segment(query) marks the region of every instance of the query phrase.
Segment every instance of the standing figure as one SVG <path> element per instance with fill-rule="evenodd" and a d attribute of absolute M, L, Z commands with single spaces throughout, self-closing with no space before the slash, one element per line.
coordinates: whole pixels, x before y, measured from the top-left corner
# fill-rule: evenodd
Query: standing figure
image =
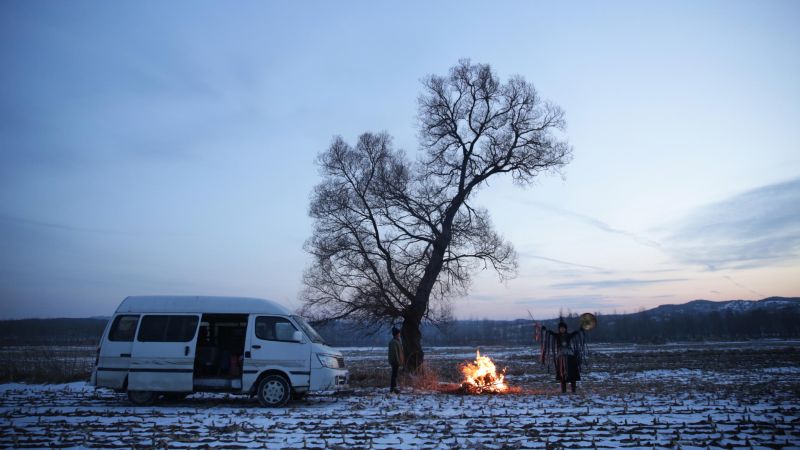
<path fill-rule="evenodd" d="M 400 393 L 400 391 L 397 387 L 397 378 L 399 369 L 404 363 L 404 354 L 402 342 L 400 338 L 400 331 L 397 327 L 392 327 L 392 333 L 393 337 L 388 346 L 388 358 L 391 369 L 391 379 L 390 390 L 394 393 Z"/>
<path fill-rule="evenodd" d="M 543 326 L 537 332 L 537 336 L 541 342 L 541 361 L 548 367 L 553 364 L 556 374 L 556 380 L 560 382 L 562 394 L 566 392 L 566 383 L 570 383 L 572 392 L 576 392 L 576 382 L 580 380 L 580 368 L 585 363 L 586 354 L 585 334 L 583 328 L 570 333 L 565 322 L 561 320 L 559 324 L 557 333 L 550 330 Z M 552 359 L 547 358 L 548 353 L 552 355 Z"/>

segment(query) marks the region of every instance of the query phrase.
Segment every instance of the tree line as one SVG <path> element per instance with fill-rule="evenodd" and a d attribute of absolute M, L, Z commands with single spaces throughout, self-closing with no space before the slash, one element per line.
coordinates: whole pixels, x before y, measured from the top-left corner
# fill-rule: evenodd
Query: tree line
<path fill-rule="evenodd" d="M 596 314 L 599 325 L 588 334 L 590 342 L 658 344 L 668 342 L 686 341 L 763 339 L 768 338 L 787 339 L 800 338 L 800 307 L 796 306 L 779 308 L 756 308 L 742 312 L 729 310 L 700 312 L 690 309 L 667 313 L 657 309 L 628 314 Z M 505 320 L 484 320 L 451 320 L 439 324 L 423 323 L 422 330 L 426 337 L 426 345 L 433 346 L 533 345 L 534 321 L 529 319 Z M 86 318 L 82 319 L 33 319 L 0 321 L 0 346 L 29 345 L 94 345 L 98 343 L 108 318 Z M 342 347 L 353 346 L 385 346 L 390 336 L 389 326 L 365 329 L 356 322 L 341 320 L 316 324 L 316 328 L 330 345 Z M 565 318 L 570 330 L 577 330 L 579 323 L 578 314 L 567 314 Z M 541 321 L 546 326 L 553 329 L 557 328 L 558 318 Z"/>
<path fill-rule="evenodd" d="M 668 316 L 654 314 L 647 311 L 637 313 L 609 315 L 597 314 L 598 326 L 587 334 L 591 342 L 658 344 L 668 342 L 716 340 L 741 340 L 775 338 L 783 339 L 800 338 L 800 309 L 796 308 L 758 309 L 741 313 L 731 311 L 699 313 L 692 311 L 675 313 Z M 423 332 L 426 337 L 426 345 L 435 346 L 527 345 L 534 344 L 534 321 L 529 319 L 507 320 L 492 320 L 484 319 L 451 321 L 440 325 L 423 324 Z M 354 323 L 339 321 L 318 326 L 319 331 L 329 344 L 336 346 L 384 346 L 388 340 L 389 328 L 364 330 Z M 570 330 L 578 330 L 579 322 L 577 314 L 571 314 L 564 318 Z M 557 329 L 558 319 L 542 320 L 543 325 L 553 329 Z"/>

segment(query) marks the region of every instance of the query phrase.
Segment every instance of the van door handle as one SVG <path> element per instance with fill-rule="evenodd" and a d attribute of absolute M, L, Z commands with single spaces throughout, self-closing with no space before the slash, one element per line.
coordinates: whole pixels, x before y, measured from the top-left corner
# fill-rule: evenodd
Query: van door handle
<path fill-rule="evenodd" d="M 261 346 L 257 344 L 251 346 L 253 347 L 251 348 L 256 349 L 261 349 Z"/>
<path fill-rule="evenodd" d="M 190 347 L 189 346 L 185 346 L 184 356 L 188 356 L 190 349 Z"/>
<path fill-rule="evenodd" d="M 120 357 L 127 357 L 127 358 L 131 357 L 131 354 L 129 353 L 122 353 L 121 352 Z"/>

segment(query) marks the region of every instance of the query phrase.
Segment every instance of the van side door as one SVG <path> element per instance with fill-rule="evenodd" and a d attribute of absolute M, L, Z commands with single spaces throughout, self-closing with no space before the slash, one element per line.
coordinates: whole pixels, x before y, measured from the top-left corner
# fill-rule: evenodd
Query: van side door
<path fill-rule="evenodd" d="M 282 316 L 252 315 L 248 327 L 248 340 L 244 362 L 243 388 L 248 389 L 256 380 L 258 374 L 264 370 L 271 369 L 280 370 L 288 375 L 293 388 L 309 386 L 310 376 L 310 359 L 311 345 L 296 325 L 287 318 Z M 299 340 L 294 339 L 299 332 Z"/>
<path fill-rule="evenodd" d="M 111 319 L 111 325 L 101 341 L 96 370 L 96 386 L 105 387 L 115 389 L 122 389 L 125 379 L 128 374 L 131 358 L 132 347 L 140 316 L 136 314 L 120 314 Z"/>
<path fill-rule="evenodd" d="M 197 333 L 200 322 L 200 314 L 146 314 L 142 318 L 133 347 L 128 386 L 128 390 L 166 392 L 192 392 Z"/>

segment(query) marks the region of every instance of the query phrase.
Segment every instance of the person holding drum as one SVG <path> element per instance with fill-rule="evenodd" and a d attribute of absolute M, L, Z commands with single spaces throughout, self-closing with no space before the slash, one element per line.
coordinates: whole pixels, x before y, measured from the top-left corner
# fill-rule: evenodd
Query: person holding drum
<path fill-rule="evenodd" d="M 585 334 L 584 330 L 589 330 L 595 326 L 596 320 L 592 314 L 587 313 L 581 316 L 581 328 L 573 332 L 569 332 L 567 325 L 562 318 L 558 325 L 558 332 L 551 331 L 537 323 L 536 328 L 536 339 L 541 342 L 541 362 L 548 367 L 552 364 L 555 368 L 556 380 L 560 382 L 562 393 L 566 393 L 566 384 L 570 384 L 571 392 L 576 392 L 577 382 L 581 379 L 580 374 L 582 365 L 586 363 L 587 357 Z M 547 359 L 548 354 L 552 356 L 552 360 Z"/>

